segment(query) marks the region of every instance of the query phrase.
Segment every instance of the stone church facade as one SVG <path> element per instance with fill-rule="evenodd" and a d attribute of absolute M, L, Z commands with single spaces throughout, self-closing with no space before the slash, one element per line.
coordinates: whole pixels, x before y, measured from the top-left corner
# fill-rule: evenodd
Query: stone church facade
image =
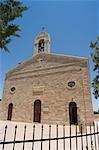
<path fill-rule="evenodd" d="M 88 124 L 93 121 L 93 113 L 92 106 L 90 89 L 89 68 L 88 59 L 79 57 L 71 56 L 66 56 L 58 54 L 50 54 L 50 35 L 46 32 L 42 32 L 38 34 L 35 40 L 34 47 L 34 55 L 29 59 L 23 62 L 7 73 L 6 75 L 2 101 L 0 103 L 1 110 L 0 115 L 0 120 L 9 120 L 27 122 L 32 122 L 52 124 L 67 124 L 65 125 L 74 124 L 78 124 L 79 122 Z"/>

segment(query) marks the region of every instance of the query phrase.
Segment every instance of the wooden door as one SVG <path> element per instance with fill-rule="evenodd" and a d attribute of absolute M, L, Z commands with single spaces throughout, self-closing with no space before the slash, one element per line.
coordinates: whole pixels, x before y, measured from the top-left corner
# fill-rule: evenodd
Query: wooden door
<path fill-rule="evenodd" d="M 41 101 L 40 100 L 36 100 L 34 103 L 34 122 L 39 122 L 40 124 L 41 120 Z"/>
<path fill-rule="evenodd" d="M 7 120 L 11 120 L 12 116 L 13 104 L 11 102 L 8 107 L 8 115 Z"/>
<path fill-rule="evenodd" d="M 69 105 L 69 114 L 70 120 L 70 124 L 74 124 L 74 125 L 78 124 L 77 119 L 77 107 L 75 102 L 71 102 Z"/>

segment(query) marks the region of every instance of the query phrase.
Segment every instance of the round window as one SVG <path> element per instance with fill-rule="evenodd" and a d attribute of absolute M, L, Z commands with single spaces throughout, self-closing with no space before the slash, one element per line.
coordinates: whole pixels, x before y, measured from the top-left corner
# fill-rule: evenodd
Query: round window
<path fill-rule="evenodd" d="M 11 87 L 10 92 L 13 93 L 15 92 L 15 87 Z"/>
<path fill-rule="evenodd" d="M 72 88 L 75 86 L 75 82 L 74 81 L 70 81 L 69 83 L 68 81 L 68 85 L 71 89 Z"/>

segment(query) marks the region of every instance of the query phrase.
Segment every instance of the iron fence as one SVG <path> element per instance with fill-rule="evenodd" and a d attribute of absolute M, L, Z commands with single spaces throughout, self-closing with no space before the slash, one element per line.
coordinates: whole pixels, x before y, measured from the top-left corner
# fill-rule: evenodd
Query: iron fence
<path fill-rule="evenodd" d="M 18 140 L 16 139 L 17 133 L 17 124 L 14 128 L 14 135 L 13 140 L 10 141 L 9 139 L 7 142 L 6 138 L 8 126 L 6 125 L 4 130 L 4 134 L 3 141 L 0 141 L 1 148 L 0 150 L 24 150 L 26 149 L 25 147 L 27 143 L 29 144 L 30 142 L 31 146 L 31 150 L 99 150 L 99 128 L 98 124 L 92 124 L 94 125 L 86 126 L 82 126 L 84 125 L 76 126 L 78 125 L 72 126 L 70 124 L 69 131 L 69 136 L 66 136 L 66 126 L 64 125 L 61 127 L 63 128 L 61 132 L 63 132 L 61 138 L 59 135 L 59 125 L 56 125 L 56 137 L 53 137 L 51 136 L 52 132 L 51 133 L 52 126 L 50 125 L 47 127 L 49 128 L 48 133 L 48 138 L 45 138 L 43 132 L 44 134 L 44 127 L 42 124 L 41 129 L 41 137 L 36 139 L 35 138 L 35 125 L 33 125 L 32 134 L 32 139 L 28 140 L 26 138 L 27 127 L 25 124 L 24 129 L 23 136 L 23 140 Z M 17 144 L 21 144 L 21 148 L 17 148 Z M 7 148 L 7 145 L 12 145 L 12 148 Z M 35 146 L 36 143 L 39 143 L 38 148 L 36 147 Z M 72 127 L 75 131 L 72 135 Z M 44 146 L 45 142 L 47 142 L 46 147 Z M 28 149 L 26 150 L 30 150 L 30 148 L 26 148 Z M 54 148 L 53 146 L 54 144 Z"/>

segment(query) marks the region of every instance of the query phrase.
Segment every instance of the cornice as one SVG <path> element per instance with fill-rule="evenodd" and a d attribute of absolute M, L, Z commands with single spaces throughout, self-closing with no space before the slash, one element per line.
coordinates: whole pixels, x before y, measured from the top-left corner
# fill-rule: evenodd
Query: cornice
<path fill-rule="evenodd" d="M 20 70 L 28 65 L 32 63 L 37 63 L 38 59 L 41 58 L 45 61 L 45 60 L 49 62 L 49 61 L 52 62 L 56 62 L 62 64 L 61 66 L 60 64 L 61 68 L 63 65 L 64 63 L 64 66 L 68 64 L 66 64 L 67 62 L 70 66 L 70 62 L 74 62 L 73 61 L 77 64 L 77 63 L 84 64 L 82 65 L 86 64 L 86 60 L 88 63 L 88 59 L 87 58 L 83 58 L 76 56 L 67 56 L 60 54 L 62 55 L 58 54 L 38 54 L 34 56 L 18 65 L 7 73 L 6 75 L 6 79 L 7 78 L 12 74 L 15 72 L 19 71 Z M 45 68 L 45 70 L 47 69 L 49 68 Z M 36 71 L 39 70 L 38 68 Z"/>
<path fill-rule="evenodd" d="M 51 71 L 53 72 L 48 72 L 36 74 L 28 75 L 17 77 L 13 76 L 7 80 L 10 80 L 8 81 L 17 80 L 24 79 L 36 77 L 42 77 L 50 75 L 62 74 L 67 72 L 72 73 L 72 72 L 75 73 L 73 72 L 80 73 L 81 71 L 81 69 L 79 68 L 74 68 L 76 69 L 71 69 L 58 71 L 53 71 L 55 72 Z"/>

